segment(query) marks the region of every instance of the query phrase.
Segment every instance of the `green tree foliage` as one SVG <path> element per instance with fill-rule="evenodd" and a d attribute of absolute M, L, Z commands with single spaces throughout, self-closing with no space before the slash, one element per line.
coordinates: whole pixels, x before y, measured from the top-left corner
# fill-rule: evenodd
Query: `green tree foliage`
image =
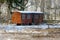
<path fill-rule="evenodd" d="M 2 3 L 6 0 L 0 0 L 0 3 Z"/>
<path fill-rule="evenodd" d="M 9 9 L 11 7 L 19 10 L 23 10 L 27 7 L 25 7 L 28 2 L 28 0 L 0 0 L 0 3 L 4 3 L 4 1 L 8 1 L 7 2 L 9 6 Z M 15 8 L 12 4 L 13 2 L 16 6 Z M 20 7 L 20 9 L 18 8 L 16 7 Z"/>
<path fill-rule="evenodd" d="M 24 10 L 26 5 L 28 2 L 28 0 L 7 0 L 7 1 L 10 6 L 10 7 L 15 8 L 19 10 Z M 16 6 L 15 7 L 11 4 L 14 3 Z M 16 7 L 20 7 L 20 9 L 18 8 Z"/>

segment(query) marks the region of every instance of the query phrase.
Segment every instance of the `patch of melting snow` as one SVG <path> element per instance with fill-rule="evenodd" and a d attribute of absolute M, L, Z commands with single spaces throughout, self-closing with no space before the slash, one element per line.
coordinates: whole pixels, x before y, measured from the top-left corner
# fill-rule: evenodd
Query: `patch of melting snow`
<path fill-rule="evenodd" d="M 38 26 L 40 27 L 38 28 L 44 29 L 48 28 L 48 25 L 44 24 L 42 24 Z"/>
<path fill-rule="evenodd" d="M 49 25 L 49 28 L 60 28 L 60 25 L 58 24 L 56 25 Z"/>
<path fill-rule="evenodd" d="M 46 24 L 34 25 L 23 25 L 17 26 L 13 24 L 5 25 L 1 25 L 0 23 L 0 29 L 3 28 L 5 29 L 3 30 L 21 30 L 27 28 L 36 28 L 47 29 L 48 27 L 48 25 Z M 58 25 L 49 25 L 49 28 L 60 28 L 60 24 L 56 24 Z"/>

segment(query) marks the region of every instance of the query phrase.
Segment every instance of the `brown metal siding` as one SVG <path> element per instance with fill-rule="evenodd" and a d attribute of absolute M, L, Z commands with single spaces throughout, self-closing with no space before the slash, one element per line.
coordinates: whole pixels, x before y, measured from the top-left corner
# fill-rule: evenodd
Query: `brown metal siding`
<path fill-rule="evenodd" d="M 19 24 L 23 23 L 22 22 L 21 17 L 21 13 L 19 12 L 13 12 L 12 17 L 12 23 Z"/>
<path fill-rule="evenodd" d="M 27 24 L 31 23 L 32 25 L 32 14 L 22 13 L 22 22 L 23 24 Z"/>
<path fill-rule="evenodd" d="M 45 15 L 41 14 L 40 13 L 39 22 L 42 23 L 43 23 L 43 16 Z"/>

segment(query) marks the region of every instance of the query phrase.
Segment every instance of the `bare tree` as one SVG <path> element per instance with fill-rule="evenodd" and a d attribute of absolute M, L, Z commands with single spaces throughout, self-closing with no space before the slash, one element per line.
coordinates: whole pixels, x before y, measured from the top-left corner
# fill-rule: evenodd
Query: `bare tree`
<path fill-rule="evenodd" d="M 13 8 L 19 10 L 23 10 L 27 7 L 25 7 L 28 1 L 29 0 L 19 0 L 21 1 L 17 0 L 0 0 L 1 4 L 2 2 L 1 9 L 1 20 L 2 18 L 3 22 L 8 23 L 9 21 L 10 19 L 11 21 L 11 8 Z M 15 3 L 16 5 L 17 6 L 14 5 L 13 7 L 12 3 Z M 21 9 L 18 8 L 19 6 L 20 8 Z M 14 8 L 14 6 L 15 6 L 15 7 Z"/>

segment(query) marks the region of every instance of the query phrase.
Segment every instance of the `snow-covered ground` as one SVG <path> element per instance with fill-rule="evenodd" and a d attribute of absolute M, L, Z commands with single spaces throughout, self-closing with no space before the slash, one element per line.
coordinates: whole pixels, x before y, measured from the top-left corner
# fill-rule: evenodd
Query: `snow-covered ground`
<path fill-rule="evenodd" d="M 34 29 L 38 28 L 42 29 L 53 28 L 60 28 L 60 24 L 52 25 L 43 24 L 37 25 L 22 25 L 18 26 L 13 24 L 14 25 L 10 24 L 8 25 L 4 25 L 0 24 L 0 29 L 9 30 L 21 30 L 27 28 L 36 28 Z"/>

